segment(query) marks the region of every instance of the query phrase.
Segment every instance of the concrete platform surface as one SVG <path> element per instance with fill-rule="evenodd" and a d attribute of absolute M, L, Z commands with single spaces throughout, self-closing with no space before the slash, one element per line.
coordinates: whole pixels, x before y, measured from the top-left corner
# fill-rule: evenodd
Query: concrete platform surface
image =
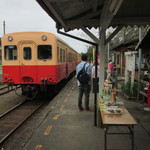
<path fill-rule="evenodd" d="M 21 149 L 24 150 L 104 150 L 104 130 L 100 128 L 94 126 L 94 112 L 92 111 L 88 112 L 84 111 L 79 111 L 77 106 L 78 92 L 78 88 L 74 77 L 61 92 L 54 98 L 53 102 L 48 106 L 49 112 L 43 120 L 41 124 L 37 127 L 34 133 L 28 140 Z M 141 104 L 136 102 L 123 100 L 127 108 L 132 115 L 137 121 L 139 123 L 135 127 L 135 139 L 134 137 L 135 145 L 135 150 L 150 150 L 150 112 L 144 112 L 142 107 L 145 107 Z M 114 135 L 108 138 L 109 142 L 108 143 L 108 148 L 130 149 L 131 144 L 131 140 L 129 136 L 119 135 Z M 94 108 L 94 95 L 95 94 L 91 93 L 90 98 L 90 109 L 93 110 Z M 123 129 L 117 128 L 112 128 L 112 130 L 121 130 Z M 40 119 L 40 113 L 39 116 Z M 84 103 L 84 98 L 83 101 Z"/>

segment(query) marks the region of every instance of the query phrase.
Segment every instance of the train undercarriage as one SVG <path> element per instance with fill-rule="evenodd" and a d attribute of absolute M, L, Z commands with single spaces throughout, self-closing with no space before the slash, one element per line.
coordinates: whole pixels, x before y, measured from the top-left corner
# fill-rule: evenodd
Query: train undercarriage
<path fill-rule="evenodd" d="M 30 100 L 34 100 L 32 99 L 39 97 L 43 97 L 41 96 L 48 98 L 52 97 L 57 94 L 58 94 L 62 87 L 64 86 L 68 79 L 65 79 L 63 80 L 57 84 L 53 85 L 45 84 L 25 84 L 21 85 L 21 92 L 22 92 L 21 94 L 26 97 L 26 99 Z"/>

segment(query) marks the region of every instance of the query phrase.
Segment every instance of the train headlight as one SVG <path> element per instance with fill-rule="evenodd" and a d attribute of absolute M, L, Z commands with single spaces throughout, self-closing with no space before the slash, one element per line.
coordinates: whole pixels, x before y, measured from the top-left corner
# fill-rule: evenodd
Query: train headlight
<path fill-rule="evenodd" d="M 8 41 L 12 41 L 13 39 L 13 37 L 12 36 L 8 36 Z"/>
<path fill-rule="evenodd" d="M 43 41 L 46 41 L 47 40 L 47 36 L 45 35 L 43 35 L 42 38 Z"/>

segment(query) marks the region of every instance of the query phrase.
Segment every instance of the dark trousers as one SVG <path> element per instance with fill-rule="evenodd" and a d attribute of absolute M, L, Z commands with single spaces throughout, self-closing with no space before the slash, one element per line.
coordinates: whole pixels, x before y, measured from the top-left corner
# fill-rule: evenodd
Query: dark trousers
<path fill-rule="evenodd" d="M 79 86 L 79 90 L 78 103 L 78 107 L 81 108 L 82 106 L 82 99 L 84 93 L 85 96 L 85 109 L 88 109 L 89 107 L 89 102 L 90 88 L 91 90 L 90 85 L 85 85 L 83 86 Z"/>

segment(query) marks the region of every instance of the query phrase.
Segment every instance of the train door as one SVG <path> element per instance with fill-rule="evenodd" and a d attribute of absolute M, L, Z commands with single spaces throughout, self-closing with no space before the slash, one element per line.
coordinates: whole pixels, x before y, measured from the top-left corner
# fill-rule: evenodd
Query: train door
<path fill-rule="evenodd" d="M 20 61 L 20 81 L 25 84 L 29 84 L 36 83 L 37 78 L 37 74 L 36 61 L 37 56 L 36 55 L 36 44 L 34 42 L 22 41 L 20 45 L 19 44 L 20 55 L 19 53 L 20 59 L 19 57 Z"/>

